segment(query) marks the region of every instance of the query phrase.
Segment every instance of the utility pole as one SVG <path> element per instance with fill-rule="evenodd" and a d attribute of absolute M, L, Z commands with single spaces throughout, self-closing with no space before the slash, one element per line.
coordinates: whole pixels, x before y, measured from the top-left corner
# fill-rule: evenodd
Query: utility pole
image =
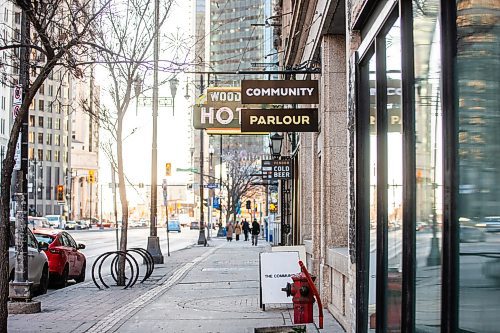
<path fill-rule="evenodd" d="M 200 230 L 199 234 L 198 245 L 202 245 L 206 246 L 207 242 L 205 235 L 204 212 L 204 189 L 203 185 L 204 163 L 204 136 L 203 129 L 200 129 Z M 201 74 L 200 81 L 200 95 L 202 95 L 204 91 L 204 87 L 203 74 Z"/>
<path fill-rule="evenodd" d="M 16 173 L 16 178 L 15 195 L 17 203 L 15 240 L 16 250 L 16 256 L 14 281 L 10 283 L 9 296 L 12 300 L 21 301 L 17 304 L 27 312 L 41 312 L 41 305 L 39 301 L 32 302 L 32 289 L 33 283 L 28 281 L 28 248 L 27 235 L 28 175 L 28 127 L 29 111 L 26 111 L 22 121 L 20 140 L 20 163 L 15 165 Z M 22 47 L 20 53 L 20 82 L 22 87 L 21 104 L 24 99 L 26 92 L 29 87 L 29 62 L 30 50 L 26 47 Z M 30 26 L 24 9 L 21 15 L 21 44 L 30 45 Z M 22 303 L 27 301 L 31 303 L 30 309 L 22 307 Z"/>
<path fill-rule="evenodd" d="M 219 184 L 219 228 L 223 227 L 222 226 L 222 164 L 223 158 L 222 160 L 223 144 L 223 137 L 221 133 L 220 138 L 220 152 L 219 161 L 220 165 Z"/>
<path fill-rule="evenodd" d="M 158 236 L 157 235 L 157 128 L 158 106 L 158 73 L 159 51 L 159 0 L 155 0 L 154 5 L 155 14 L 154 17 L 155 22 L 154 47 L 153 90 L 153 109 L 152 113 L 153 121 L 152 142 L 151 185 L 151 199 L 150 222 L 150 235 L 148 238 L 147 251 L 151 253 L 155 264 L 164 264 L 164 259 L 161 250 Z"/>

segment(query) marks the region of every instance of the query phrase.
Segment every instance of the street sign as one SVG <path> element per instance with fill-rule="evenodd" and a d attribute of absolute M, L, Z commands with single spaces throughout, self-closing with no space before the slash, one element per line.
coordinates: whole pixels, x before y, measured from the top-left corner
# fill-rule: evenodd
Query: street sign
<path fill-rule="evenodd" d="M 271 104 L 319 104 L 318 80 L 242 80 L 241 95 L 242 104 L 262 103 Z"/>
<path fill-rule="evenodd" d="M 22 86 L 20 85 L 18 85 L 14 87 L 13 102 L 14 105 L 18 105 L 22 104 Z"/>
<path fill-rule="evenodd" d="M 220 199 L 219 197 L 215 197 L 214 196 L 212 205 L 214 209 L 220 209 Z"/>
<path fill-rule="evenodd" d="M 217 183 L 209 183 L 205 185 L 204 184 L 204 188 L 213 189 L 219 188 L 219 184 Z"/>
<path fill-rule="evenodd" d="M 291 159 L 285 160 L 262 160 L 261 166 L 262 174 L 262 179 L 291 179 L 293 174 L 292 169 Z"/>
<path fill-rule="evenodd" d="M 17 118 L 18 114 L 19 114 L 21 105 L 13 105 L 12 112 L 13 117 L 14 119 Z"/>

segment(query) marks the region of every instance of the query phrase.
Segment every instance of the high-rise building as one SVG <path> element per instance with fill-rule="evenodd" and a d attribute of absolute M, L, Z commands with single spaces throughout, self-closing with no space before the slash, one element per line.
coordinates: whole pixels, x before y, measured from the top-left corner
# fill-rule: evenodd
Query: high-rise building
<path fill-rule="evenodd" d="M 94 84 L 93 74 L 91 73 L 89 80 L 77 82 L 74 86 L 74 97 L 73 101 L 74 111 L 72 118 L 71 151 L 71 167 L 68 174 L 68 186 L 67 190 L 68 204 L 68 214 L 70 218 L 76 220 L 89 218 L 98 216 L 99 198 L 100 189 L 98 185 L 99 177 L 98 166 L 99 138 L 99 124 L 98 119 L 100 99 L 100 88 Z"/>
<path fill-rule="evenodd" d="M 196 39 L 195 60 L 200 63 L 196 70 L 210 72 L 263 71 L 272 67 L 276 57 L 272 53 L 272 33 L 271 26 L 264 24 L 271 15 L 272 0 L 263 0 L 245 1 L 195 0 L 195 28 L 194 35 Z M 204 170 L 213 177 L 220 172 L 221 153 L 224 161 L 224 155 L 229 151 L 240 151 L 239 155 L 257 162 L 267 149 L 267 137 L 260 135 L 221 137 L 217 135 L 205 136 L 204 145 Z M 269 75 L 239 75 L 215 74 L 204 75 L 204 87 L 239 87 L 242 79 L 269 79 Z M 200 136 L 203 131 L 196 131 L 194 136 L 192 154 L 194 167 L 200 167 L 199 151 L 200 147 Z M 199 86 L 201 82 L 200 75 L 196 75 L 195 81 Z"/>

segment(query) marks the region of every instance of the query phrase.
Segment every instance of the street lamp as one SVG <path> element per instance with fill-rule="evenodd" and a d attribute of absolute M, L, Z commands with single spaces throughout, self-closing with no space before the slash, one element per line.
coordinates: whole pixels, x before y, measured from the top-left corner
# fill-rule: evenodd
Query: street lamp
<path fill-rule="evenodd" d="M 271 141 L 271 145 L 270 145 L 272 157 L 276 159 L 280 158 L 282 145 L 283 136 L 276 132 L 270 137 Z"/>
<path fill-rule="evenodd" d="M 173 78 L 169 80 L 170 88 L 172 99 L 172 104 L 173 114 L 172 114 L 174 117 L 175 107 L 175 98 L 179 81 L 176 77 L 173 77 Z"/>
<path fill-rule="evenodd" d="M 134 80 L 134 90 L 136 101 L 136 117 L 138 114 L 138 109 L 139 95 L 141 94 L 142 88 L 142 80 L 139 76 L 138 74 L 137 74 Z"/>
<path fill-rule="evenodd" d="M 213 160 L 214 150 L 213 146 L 210 146 L 209 149 L 209 161 L 210 169 L 214 168 L 213 167 Z"/>

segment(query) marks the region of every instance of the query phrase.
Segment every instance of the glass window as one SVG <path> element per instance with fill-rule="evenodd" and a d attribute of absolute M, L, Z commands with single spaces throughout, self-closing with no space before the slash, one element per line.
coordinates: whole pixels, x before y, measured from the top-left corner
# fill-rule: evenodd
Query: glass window
<path fill-rule="evenodd" d="M 459 330 L 465 332 L 498 332 L 500 324 L 500 236 L 500 137 L 499 129 L 500 123 L 500 2 L 487 0 L 465 1 L 457 1 L 457 52 L 456 75 L 458 123 L 458 162 L 459 180 L 458 207 L 459 250 L 459 324 Z"/>
<path fill-rule="evenodd" d="M 377 118 L 376 107 L 376 87 L 375 83 L 376 63 L 375 54 L 368 60 L 368 64 L 363 66 L 368 66 L 369 93 L 369 102 L 370 144 L 369 152 L 370 170 L 370 220 L 369 237 L 370 241 L 369 258 L 369 291 L 368 302 L 369 328 L 374 329 L 375 318 L 376 314 L 376 272 L 377 268 L 376 264 L 377 244 L 377 157 L 377 146 L 376 142 L 377 132 L 376 122 Z"/>
<path fill-rule="evenodd" d="M 399 20 L 397 20 L 385 37 L 385 60 L 386 68 L 384 73 L 386 81 L 387 143 L 387 183 L 386 187 L 388 232 L 387 239 L 388 244 L 387 251 L 388 272 L 387 281 L 387 326 L 388 332 L 400 332 L 401 328 L 402 252 L 402 211 L 403 207 L 402 196 L 403 164 L 402 134 L 401 97 L 401 60 L 400 29 Z"/>
<path fill-rule="evenodd" d="M 42 116 L 38 117 L 38 126 L 41 128 L 45 127 L 44 126 L 44 118 L 45 117 Z"/>
<path fill-rule="evenodd" d="M 43 140 L 44 136 L 43 133 L 38 133 L 38 144 L 39 144 L 43 145 Z"/>
<path fill-rule="evenodd" d="M 440 98 L 440 66 L 441 62 L 440 51 L 439 1 L 435 0 L 422 3 L 413 2 L 414 55 L 415 85 L 416 173 L 416 300 L 415 311 L 416 330 L 426 331 L 439 328 L 440 324 L 441 296 L 441 271 L 442 195 L 442 116 Z"/>

